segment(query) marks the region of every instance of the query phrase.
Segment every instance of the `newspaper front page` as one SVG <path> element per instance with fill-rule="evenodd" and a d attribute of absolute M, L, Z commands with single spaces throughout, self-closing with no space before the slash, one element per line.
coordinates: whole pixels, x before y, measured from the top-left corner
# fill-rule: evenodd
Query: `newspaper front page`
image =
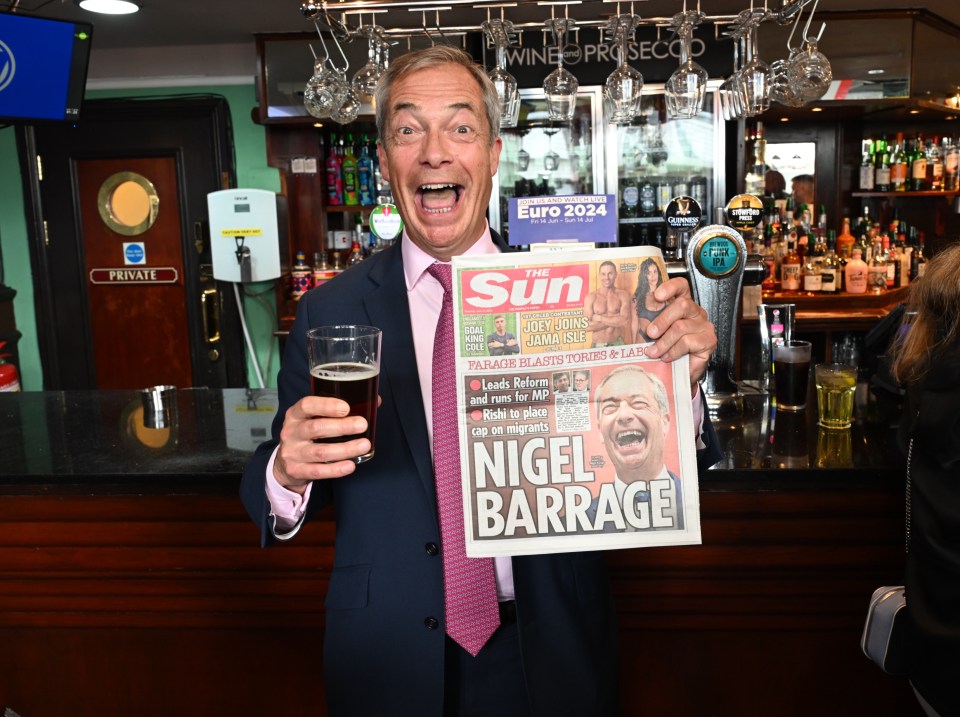
<path fill-rule="evenodd" d="M 649 342 L 642 329 L 664 308 L 650 294 L 668 276 L 660 251 L 652 246 L 453 258 L 458 394 L 467 555 L 482 557 L 700 543 L 699 498 L 688 359 L 667 363 L 644 355 Z"/>

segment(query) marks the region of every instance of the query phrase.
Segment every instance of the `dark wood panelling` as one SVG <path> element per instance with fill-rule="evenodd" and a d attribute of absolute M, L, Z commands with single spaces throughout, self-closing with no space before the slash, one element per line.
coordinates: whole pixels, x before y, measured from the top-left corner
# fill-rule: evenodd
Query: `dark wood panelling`
<path fill-rule="evenodd" d="M 0 701 L 27 717 L 105 715 L 321 715 L 323 600 L 333 556 L 333 522 L 329 514 L 306 526 L 291 544 L 258 549 L 258 537 L 227 481 L 221 490 L 203 495 L 0 495 Z M 703 546 L 616 551 L 609 557 L 621 622 L 623 715 L 717 716 L 770 715 L 920 715 L 905 680 L 884 675 L 860 654 L 858 641 L 869 595 L 879 584 L 899 582 L 902 563 L 902 502 L 897 492 L 880 486 L 875 490 L 701 492 Z"/>

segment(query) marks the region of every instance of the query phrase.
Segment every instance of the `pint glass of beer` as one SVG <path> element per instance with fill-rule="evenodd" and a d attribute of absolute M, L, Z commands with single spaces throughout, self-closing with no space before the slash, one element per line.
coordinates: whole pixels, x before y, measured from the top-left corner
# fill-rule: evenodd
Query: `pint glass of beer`
<path fill-rule="evenodd" d="M 777 410 L 797 411 L 804 409 L 806 405 L 811 359 L 811 343 L 806 341 L 791 340 L 773 346 L 775 393 Z"/>
<path fill-rule="evenodd" d="M 316 327 L 307 332 L 307 345 L 313 395 L 343 399 L 350 405 L 350 414 L 365 417 L 368 427 L 363 434 L 316 439 L 320 442 L 344 442 L 362 437 L 369 438 L 371 445 L 370 452 L 352 459 L 358 463 L 369 460 L 374 454 L 382 331 L 376 327 L 349 325 Z"/>

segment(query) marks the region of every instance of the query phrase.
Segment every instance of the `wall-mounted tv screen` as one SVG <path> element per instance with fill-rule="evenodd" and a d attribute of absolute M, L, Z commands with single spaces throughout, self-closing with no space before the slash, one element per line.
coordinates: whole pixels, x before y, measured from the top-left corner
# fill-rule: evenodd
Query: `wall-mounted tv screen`
<path fill-rule="evenodd" d="M 61 21 L 17 14 L 0 12 L 0 123 L 28 123 L 44 121 L 74 121 L 78 120 L 85 87 L 93 27 L 90 23 Z"/>

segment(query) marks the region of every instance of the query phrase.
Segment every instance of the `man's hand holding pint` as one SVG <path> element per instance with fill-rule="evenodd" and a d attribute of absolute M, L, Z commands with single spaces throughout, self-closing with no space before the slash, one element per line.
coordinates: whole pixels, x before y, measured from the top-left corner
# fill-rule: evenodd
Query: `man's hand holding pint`
<path fill-rule="evenodd" d="M 273 472 L 278 483 L 289 490 L 303 494 L 311 481 L 342 477 L 353 473 L 356 468 L 356 457 L 369 453 L 371 445 L 367 438 L 359 438 L 343 442 L 317 443 L 316 439 L 333 438 L 362 434 L 367 428 L 367 422 L 362 416 L 348 416 L 350 408 L 346 402 L 335 398 L 308 396 L 303 398 L 289 408 L 285 415 Z"/>

